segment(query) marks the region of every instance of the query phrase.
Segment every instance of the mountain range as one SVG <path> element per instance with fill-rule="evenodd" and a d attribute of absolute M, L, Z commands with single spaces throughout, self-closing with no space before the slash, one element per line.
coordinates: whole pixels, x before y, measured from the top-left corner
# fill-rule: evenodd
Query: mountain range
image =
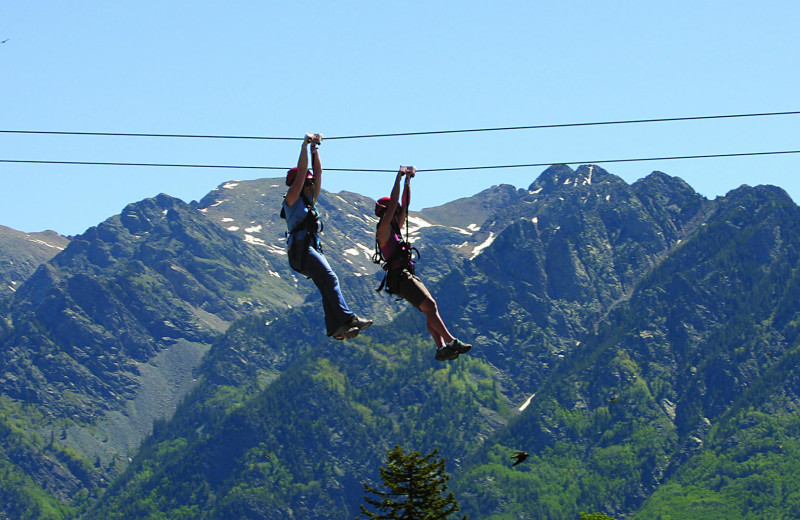
<path fill-rule="evenodd" d="M 377 483 L 386 450 L 399 443 L 411 450 L 437 450 L 447 461 L 451 489 L 469 518 L 578 518 L 580 511 L 598 511 L 620 518 L 799 518 L 796 451 L 800 449 L 798 358 L 800 210 L 780 187 L 743 186 L 711 201 L 680 179 L 657 171 L 631 185 L 594 164 L 572 169 L 564 165 L 548 168 L 525 190 L 501 184 L 471 197 L 410 214 L 408 235 L 421 254 L 418 274 L 428 285 L 451 332 L 475 346 L 455 362 L 439 363 L 420 312 L 375 290 L 383 274 L 374 263 L 374 201 L 352 192 L 323 193 L 319 205 L 324 218 L 323 246 L 353 310 L 377 323 L 357 338 L 340 343 L 325 337 L 318 292 L 312 283 L 289 269 L 283 245 L 282 178 L 226 182 L 198 202 L 187 203 L 164 194 L 128 205 L 121 213 L 75 237 L 28 235 L 0 227 L 0 276 L 8 290 L 0 299 L 0 518 L 353 518 L 363 500 L 363 482 Z M 529 459 L 512 469 L 510 454 L 527 450 Z M 31 238 L 49 243 L 45 251 L 30 248 Z"/>

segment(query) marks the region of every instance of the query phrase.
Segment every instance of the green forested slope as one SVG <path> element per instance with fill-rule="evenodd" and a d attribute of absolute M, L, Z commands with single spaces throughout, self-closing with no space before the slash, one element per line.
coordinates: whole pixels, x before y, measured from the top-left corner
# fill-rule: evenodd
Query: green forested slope
<path fill-rule="evenodd" d="M 310 349 L 290 336 L 281 348 L 290 350 L 294 361 L 276 378 L 271 354 L 254 358 L 239 339 L 242 330 L 266 343 L 269 335 L 292 331 L 287 325 L 258 323 L 245 319 L 208 354 L 215 358 L 207 380 L 187 401 L 161 435 L 150 440 L 143 452 L 92 515 L 107 518 L 142 518 L 145 511 L 162 511 L 173 519 L 182 511 L 190 511 L 193 518 L 226 518 L 250 515 L 307 518 L 346 517 L 357 509 L 367 468 L 376 468 L 387 447 L 396 442 L 438 448 L 454 459 L 463 457 L 504 422 L 509 413 L 507 402 L 500 392 L 491 368 L 479 359 L 471 358 L 449 365 L 433 364 L 431 347 L 419 338 L 407 338 L 389 346 L 364 338 L 341 344 L 320 345 Z M 308 322 L 296 314 L 291 323 L 302 326 Z M 236 368 L 243 358 L 248 360 L 247 369 Z M 220 371 L 228 373 L 224 380 L 218 376 Z"/>
<path fill-rule="evenodd" d="M 572 358 L 550 374 L 529 407 L 499 435 L 489 454 L 502 454 L 501 445 L 533 452 L 533 461 L 513 475 L 482 454 L 479 463 L 458 482 L 461 490 L 481 489 L 469 502 L 483 517 L 504 518 L 510 503 L 524 502 L 523 496 L 534 491 L 540 502 L 535 518 L 571 518 L 584 509 L 631 515 L 655 492 L 638 518 L 701 518 L 693 513 L 708 508 L 713 518 L 723 518 L 726 511 L 751 512 L 753 518 L 766 518 L 778 510 L 787 515 L 785 500 L 799 489 L 780 475 L 792 474 L 794 462 L 779 463 L 769 472 L 754 471 L 754 465 L 767 464 L 772 455 L 756 453 L 766 447 L 780 460 L 779 445 L 792 449 L 797 399 L 794 368 L 798 349 L 797 325 L 800 303 L 790 296 L 798 281 L 798 209 L 780 190 L 743 188 L 728 195 L 705 223 L 640 283 L 629 300 L 616 307 L 598 328 L 597 334 L 587 336 Z M 748 488 L 748 474 L 763 487 Z M 676 501 L 682 492 L 690 498 Z M 741 437 L 736 449 L 731 441 Z M 718 488 L 711 494 L 705 486 Z"/>

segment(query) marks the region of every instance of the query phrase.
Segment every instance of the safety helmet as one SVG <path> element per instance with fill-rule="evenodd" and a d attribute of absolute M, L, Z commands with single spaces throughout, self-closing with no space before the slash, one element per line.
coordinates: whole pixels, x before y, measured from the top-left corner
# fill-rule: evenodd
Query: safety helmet
<path fill-rule="evenodd" d="M 384 197 L 376 200 L 375 210 L 375 214 L 378 218 L 382 217 L 388 207 L 389 203 L 390 203 L 391 199 L 390 197 Z"/>
<path fill-rule="evenodd" d="M 287 171 L 286 182 L 286 186 L 291 186 L 294 182 L 297 175 L 298 169 L 296 166 Z M 313 179 L 314 177 L 313 173 L 309 170 L 306 176 L 306 180 Z"/>

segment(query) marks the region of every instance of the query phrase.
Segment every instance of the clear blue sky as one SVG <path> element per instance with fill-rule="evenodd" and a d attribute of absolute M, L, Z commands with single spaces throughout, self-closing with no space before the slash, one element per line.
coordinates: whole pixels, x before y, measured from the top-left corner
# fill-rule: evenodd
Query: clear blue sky
<path fill-rule="evenodd" d="M 351 1 L 347 2 L 207 1 L 0 1 L 0 56 L 0 130 L 240 135 L 301 137 L 308 130 L 332 136 L 800 110 L 800 30 L 800 3 L 795 0 L 667 2 L 615 1 Z M 323 165 L 332 168 L 396 169 L 402 163 L 424 168 L 563 162 L 682 155 L 800 150 L 800 116 L 415 137 L 329 141 L 322 146 Z M 191 202 L 227 180 L 280 176 L 278 171 L 0 164 L 0 224 L 23 231 L 53 230 L 75 235 L 115 214 L 127 204 L 164 192 Z M 0 134 L 0 159 L 280 166 L 295 164 L 300 142 L 240 141 Z M 656 169 L 682 178 L 703 195 L 715 197 L 743 184 L 775 184 L 800 201 L 799 155 L 611 164 L 602 166 L 631 183 Z M 545 167 L 523 169 L 421 174 L 415 182 L 414 209 L 438 205 L 503 182 L 526 188 Z M 323 187 L 331 191 L 349 190 L 373 197 L 388 194 L 392 173 L 328 173 Z"/>

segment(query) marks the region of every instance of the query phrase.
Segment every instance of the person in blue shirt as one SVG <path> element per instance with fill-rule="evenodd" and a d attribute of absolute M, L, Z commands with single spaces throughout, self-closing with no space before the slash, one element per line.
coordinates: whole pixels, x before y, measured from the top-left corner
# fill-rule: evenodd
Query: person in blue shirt
<path fill-rule="evenodd" d="M 322 252 L 318 235 L 320 228 L 319 214 L 315 206 L 321 190 L 322 170 L 318 147 L 321 143 L 322 138 L 321 134 L 306 134 L 302 146 L 297 166 L 287 171 L 286 182 L 288 189 L 283 202 L 283 208 L 288 230 L 287 246 L 290 266 L 294 270 L 313 280 L 322 296 L 327 335 L 339 340 L 356 337 L 363 330 L 371 325 L 373 321 L 359 318 L 349 308 L 342 293 L 338 279 Z M 308 168 L 308 150 L 310 146 L 312 172 Z"/>

